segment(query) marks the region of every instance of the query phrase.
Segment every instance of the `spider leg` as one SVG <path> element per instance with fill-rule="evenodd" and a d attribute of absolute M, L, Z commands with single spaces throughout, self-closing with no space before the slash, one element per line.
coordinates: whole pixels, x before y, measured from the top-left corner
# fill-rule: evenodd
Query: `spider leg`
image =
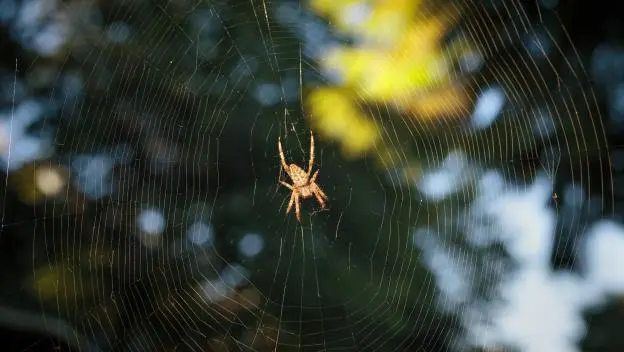
<path fill-rule="evenodd" d="M 319 170 L 317 170 L 312 177 L 309 182 L 312 184 L 314 184 L 314 189 L 318 191 L 318 192 L 321 196 L 323 198 L 326 200 L 328 199 L 326 195 L 325 194 L 315 182 L 319 172 Z"/>
<path fill-rule="evenodd" d="M 310 137 L 310 154 L 309 165 L 307 173 L 308 177 L 309 177 L 312 171 L 312 169 L 314 161 L 315 156 L 314 139 L 312 131 L 311 130 Z"/>
<path fill-rule="evenodd" d="M 299 196 L 298 193 L 295 197 L 295 203 L 296 213 L 296 217 L 299 222 L 301 222 L 300 205 Z"/>
<path fill-rule="evenodd" d="M 295 190 L 291 194 L 288 206 L 286 212 L 287 215 L 291 210 L 295 200 L 295 197 L 298 197 L 298 195 Z"/>
<path fill-rule="evenodd" d="M 281 142 L 281 137 L 282 136 L 278 137 L 278 148 L 280 156 L 281 163 L 283 168 L 284 168 L 285 172 L 289 174 L 289 168 L 287 163 L 286 162 L 282 147 Z"/>
<path fill-rule="evenodd" d="M 317 170 L 312 177 L 312 179 L 311 177 L 309 183 L 314 183 L 316 180 L 316 178 L 320 170 Z"/>
<path fill-rule="evenodd" d="M 325 200 L 323 199 L 321 195 L 320 190 L 316 189 L 314 189 L 313 192 L 314 195 L 317 200 L 321 206 L 321 208 L 325 208 L 326 206 Z"/>
<path fill-rule="evenodd" d="M 323 199 L 328 200 L 328 198 L 326 194 L 319 188 L 318 189 L 318 190 L 322 198 L 325 198 Z"/>
<path fill-rule="evenodd" d="M 329 199 L 325 193 L 321 188 L 320 186 L 315 183 L 313 187 L 315 193 L 319 195 L 323 199 L 327 201 Z"/>
<path fill-rule="evenodd" d="M 293 186 L 285 182 L 281 181 L 279 181 L 280 183 L 281 184 L 286 187 L 293 191 L 294 192 L 295 190 Z"/>
<path fill-rule="evenodd" d="M 315 183 L 314 184 L 314 188 L 319 194 L 323 199 L 328 200 L 328 198 L 327 196 L 319 186 Z"/>

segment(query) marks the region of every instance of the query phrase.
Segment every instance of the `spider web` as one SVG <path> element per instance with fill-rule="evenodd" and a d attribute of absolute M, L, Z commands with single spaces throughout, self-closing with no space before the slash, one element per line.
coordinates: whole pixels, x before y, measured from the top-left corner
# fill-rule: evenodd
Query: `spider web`
<path fill-rule="evenodd" d="M 11 258 L 28 271 L 4 274 L 21 285 L 2 294 L 11 304 L 44 317 L 38 328 L 63 338 L 80 350 L 193 350 L 257 350 L 436 351 L 475 348 L 569 351 L 583 339 L 581 309 L 595 305 L 614 290 L 589 254 L 582 268 L 595 275 L 582 279 L 575 276 L 577 248 L 588 238 L 587 248 L 601 248 L 598 234 L 622 232 L 613 222 L 595 222 L 612 214 L 615 203 L 606 123 L 594 89 L 610 88 L 607 73 L 586 56 L 588 44 L 565 24 L 568 7 L 547 2 L 489 1 L 424 2 L 418 10 L 418 21 L 448 21 L 440 40 L 451 49 L 437 60 L 451 69 L 445 84 L 422 84 L 414 95 L 377 101 L 348 86 L 350 67 L 328 60 L 328 53 L 359 46 L 358 37 L 339 30 L 340 23 L 314 13 L 312 4 L 294 1 L 122 1 L 75 3 L 24 1 L 4 24 L 23 34 L 31 14 L 53 33 L 71 33 L 64 45 L 52 48 L 33 34 L 19 39 L 38 56 L 31 63 L 17 62 L 5 98 L 9 108 L 5 120 L 7 188 L 14 177 L 17 191 L 4 193 L 3 230 L 8 234 L 24 231 L 32 235 Z M 317 182 L 329 197 L 328 208 L 321 209 L 313 198 L 301 200 L 302 223 L 286 212 L 290 192 L 279 181 L 291 182 L 280 167 L 277 140 L 281 136 L 287 161 L 307 169 L 310 130 L 315 134 Z M 360 119 L 352 120 L 321 91 L 332 87 L 349 98 Z M 344 10 L 345 23 L 357 22 L 375 3 L 353 3 Z M 368 123 L 374 125 L 374 146 L 355 145 L 356 130 Z M 21 81 L 51 87 L 38 101 L 20 93 Z M 568 309 L 548 320 L 539 315 L 539 309 L 553 309 L 560 300 Z M 15 137 L 19 130 L 34 129 L 40 143 Z M 29 207 L 11 209 L 8 204 L 14 195 Z M 391 68 L 381 60 L 376 74 L 391 76 Z M 531 302 L 518 293 L 534 288 Z M 561 326 L 544 339 L 541 331 Z M 44 185 L 63 183 L 52 191 Z"/>

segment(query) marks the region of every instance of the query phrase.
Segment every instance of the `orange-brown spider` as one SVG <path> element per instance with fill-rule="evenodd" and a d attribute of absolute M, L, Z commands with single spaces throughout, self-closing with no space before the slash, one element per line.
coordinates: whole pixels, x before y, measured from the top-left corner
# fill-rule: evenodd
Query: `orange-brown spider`
<path fill-rule="evenodd" d="M 310 179 L 314 159 L 314 139 L 311 132 L 310 145 L 310 158 L 307 172 L 294 163 L 289 165 L 286 162 L 281 143 L 281 137 L 278 138 L 278 147 L 282 166 L 292 181 L 292 185 L 280 180 L 280 183 L 292 191 L 289 203 L 286 212 L 288 215 L 294 203 L 296 211 L 296 218 L 301 223 L 300 206 L 300 198 L 306 199 L 314 196 L 320 204 L 322 208 L 325 208 L 327 197 L 325 194 L 315 182 L 319 172 L 318 169 Z"/>

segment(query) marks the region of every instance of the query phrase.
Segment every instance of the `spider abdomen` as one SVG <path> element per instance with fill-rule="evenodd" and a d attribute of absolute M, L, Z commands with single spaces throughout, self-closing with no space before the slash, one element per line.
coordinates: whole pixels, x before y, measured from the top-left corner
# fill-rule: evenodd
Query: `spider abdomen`
<path fill-rule="evenodd" d="M 302 186 L 306 185 L 308 182 L 308 176 L 306 172 L 296 165 L 292 164 L 288 167 L 290 167 L 290 172 L 289 174 L 295 186 L 301 187 Z"/>

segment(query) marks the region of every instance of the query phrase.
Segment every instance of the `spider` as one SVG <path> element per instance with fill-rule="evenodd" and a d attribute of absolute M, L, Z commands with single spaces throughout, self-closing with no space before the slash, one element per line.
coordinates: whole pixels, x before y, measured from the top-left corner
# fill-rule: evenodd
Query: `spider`
<path fill-rule="evenodd" d="M 281 141 L 281 137 L 278 138 L 278 147 L 282 166 L 292 181 L 292 185 L 280 180 L 279 183 L 288 188 L 292 191 L 289 203 L 286 212 L 287 215 L 292 208 L 293 204 L 295 205 L 296 215 L 297 220 L 301 223 L 300 206 L 300 198 L 306 199 L 314 196 L 320 204 L 325 209 L 327 197 L 325 194 L 315 182 L 319 172 L 318 169 L 310 179 L 314 158 L 314 138 L 311 131 L 310 144 L 310 158 L 307 173 L 302 168 L 295 164 L 287 164 L 282 148 Z"/>

